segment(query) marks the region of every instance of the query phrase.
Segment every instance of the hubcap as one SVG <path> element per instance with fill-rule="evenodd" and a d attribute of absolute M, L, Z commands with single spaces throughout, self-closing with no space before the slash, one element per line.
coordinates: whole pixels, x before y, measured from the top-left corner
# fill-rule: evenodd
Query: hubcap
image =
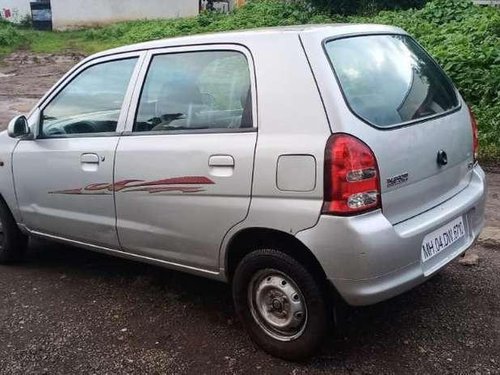
<path fill-rule="evenodd" d="M 255 274 L 250 283 L 248 294 L 249 303 L 253 317 L 262 329 L 270 336 L 281 341 L 290 341 L 300 336 L 304 331 L 307 321 L 307 310 L 304 298 L 300 290 L 290 277 L 279 271 L 271 269 L 266 269 Z"/>

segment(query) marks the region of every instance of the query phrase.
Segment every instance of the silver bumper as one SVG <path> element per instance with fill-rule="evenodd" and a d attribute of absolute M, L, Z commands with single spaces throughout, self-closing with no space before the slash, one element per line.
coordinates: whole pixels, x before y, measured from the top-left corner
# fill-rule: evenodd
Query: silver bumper
<path fill-rule="evenodd" d="M 314 254 L 322 266 L 328 278 L 346 302 L 352 305 L 370 305 L 402 293 L 425 281 L 473 245 L 484 225 L 484 206 L 486 194 L 485 174 L 480 167 L 476 166 L 473 171 L 471 182 L 468 187 L 450 199 L 430 210 L 396 225 L 392 225 L 380 211 L 354 217 L 321 216 L 316 227 L 298 233 L 297 238 L 305 244 Z M 467 231 L 465 238 L 426 262 L 421 262 L 421 247 L 424 236 L 460 216 L 464 218 Z"/>

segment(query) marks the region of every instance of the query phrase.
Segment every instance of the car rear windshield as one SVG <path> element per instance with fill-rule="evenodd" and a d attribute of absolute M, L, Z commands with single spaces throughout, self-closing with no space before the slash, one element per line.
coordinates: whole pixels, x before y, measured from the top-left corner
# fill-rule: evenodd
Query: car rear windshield
<path fill-rule="evenodd" d="M 458 100 L 453 86 L 443 71 L 425 51 L 410 37 L 403 35 L 366 35 L 333 40 L 326 42 L 326 50 L 350 108 L 357 115 L 371 124 L 380 127 L 390 127 L 447 112 L 458 106 Z"/>

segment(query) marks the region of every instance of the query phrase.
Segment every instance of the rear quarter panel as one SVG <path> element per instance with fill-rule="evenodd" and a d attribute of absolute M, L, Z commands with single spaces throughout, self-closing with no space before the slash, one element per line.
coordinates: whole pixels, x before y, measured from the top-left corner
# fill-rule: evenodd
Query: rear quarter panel
<path fill-rule="evenodd" d="M 266 38 L 250 39 L 244 43 L 250 50 L 254 58 L 257 84 L 258 134 L 256 151 L 251 205 L 247 218 L 229 231 L 222 244 L 221 259 L 221 266 L 223 266 L 229 240 L 239 231 L 246 228 L 257 227 L 279 230 L 293 235 L 316 224 L 320 214 L 323 200 L 323 164 L 325 144 L 331 133 L 319 92 L 297 33 L 284 31 L 279 37 L 279 42 L 275 38 Z M 277 168 L 280 157 L 287 155 L 302 155 L 315 160 L 315 174 L 316 180 L 313 188 L 308 191 L 288 191 L 280 190 L 277 185 Z M 297 174 L 297 179 L 304 175 L 300 171 L 289 168 L 286 173 Z M 294 177 L 287 175 L 287 181 Z"/>

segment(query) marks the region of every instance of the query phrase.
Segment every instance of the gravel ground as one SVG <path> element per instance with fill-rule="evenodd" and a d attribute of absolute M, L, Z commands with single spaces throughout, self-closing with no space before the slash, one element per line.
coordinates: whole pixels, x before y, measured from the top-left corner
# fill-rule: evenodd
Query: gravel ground
<path fill-rule="evenodd" d="M 397 298 L 369 307 L 348 309 L 346 319 L 340 330 L 331 336 L 321 353 L 307 363 L 289 363 L 270 357 L 254 347 L 235 318 L 227 285 L 147 265 L 135 263 L 48 242 L 32 241 L 27 263 L 9 267 L 0 266 L 0 374 L 69 374 L 164 373 L 187 374 L 240 373 L 411 374 L 500 374 L 500 174 L 492 167 L 488 175 L 490 188 L 487 209 L 487 228 L 477 246 L 466 256 L 472 265 L 455 262 L 427 283 Z M 76 56 L 32 56 L 20 54 L 12 57 L 0 68 L 0 125 L 16 113 L 28 110 L 35 100 L 80 57 Z"/>

